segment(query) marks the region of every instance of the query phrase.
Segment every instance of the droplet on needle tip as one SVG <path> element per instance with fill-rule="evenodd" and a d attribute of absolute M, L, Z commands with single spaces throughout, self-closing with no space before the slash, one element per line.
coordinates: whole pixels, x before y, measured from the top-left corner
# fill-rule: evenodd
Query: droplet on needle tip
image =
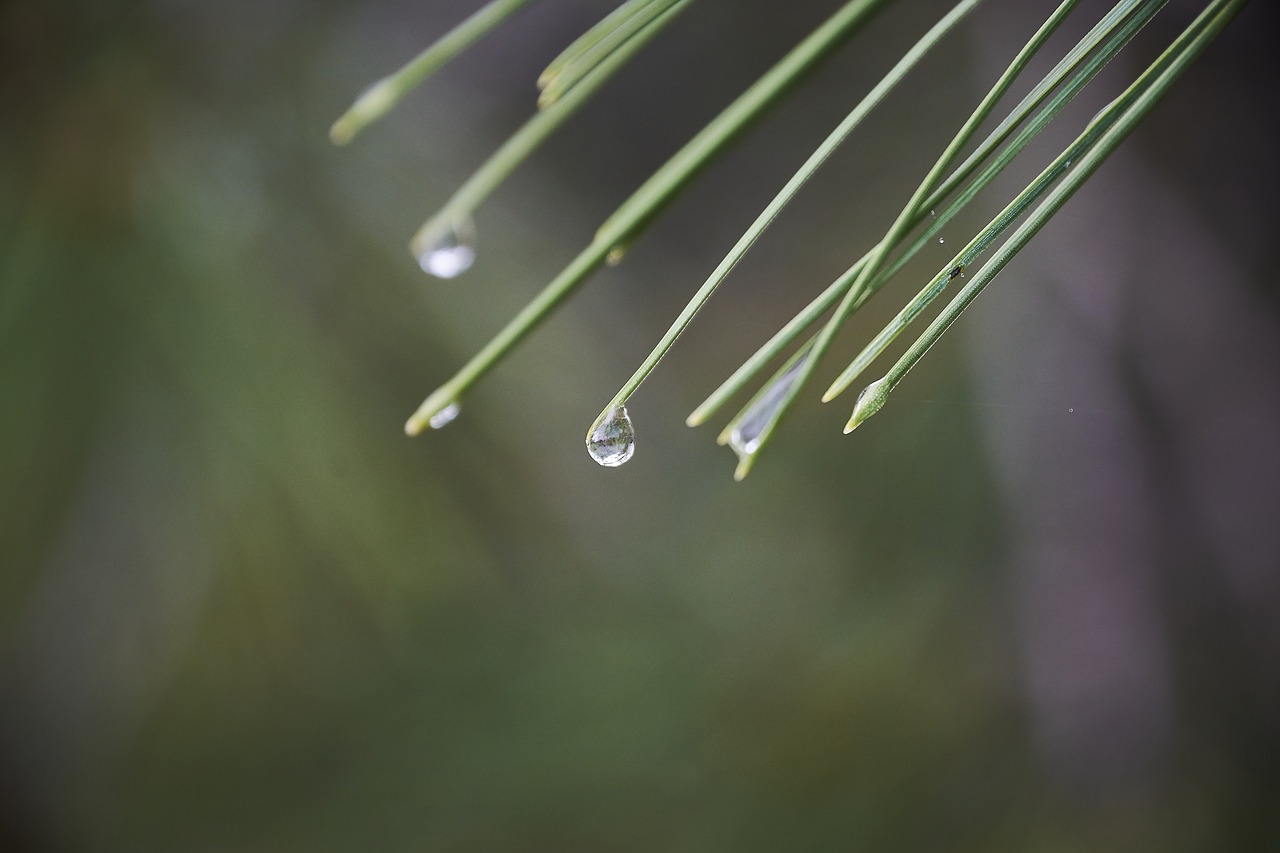
<path fill-rule="evenodd" d="M 461 410 L 461 406 L 458 402 L 454 402 L 428 419 L 428 424 L 434 430 L 440 429 L 455 421 Z"/>
<path fill-rule="evenodd" d="M 451 279 L 460 276 L 472 267 L 476 259 L 475 236 L 474 226 L 469 219 L 460 219 L 437 233 L 414 240 L 414 251 L 420 267 L 428 274 L 441 279 Z"/>
<path fill-rule="evenodd" d="M 588 451 L 592 459 L 603 467 L 619 467 L 631 459 L 635 450 L 635 430 L 625 406 L 613 409 L 599 422 L 593 428 L 586 441 Z"/>

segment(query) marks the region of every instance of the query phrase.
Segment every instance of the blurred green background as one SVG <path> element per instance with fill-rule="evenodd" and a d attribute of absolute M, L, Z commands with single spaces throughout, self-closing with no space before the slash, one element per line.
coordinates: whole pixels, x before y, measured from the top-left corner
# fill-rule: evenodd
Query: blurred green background
<path fill-rule="evenodd" d="M 354 94 L 469 13 L 479 0 L 7 1 L 0 14 L 0 849 L 18 851 L 699 851 L 703 850 L 1238 851 L 1280 847 L 1280 315 L 1273 4 L 1254 2 L 1125 148 L 1007 271 L 868 426 L 842 438 L 848 404 L 803 404 L 745 484 L 731 482 L 732 458 L 682 419 L 750 351 L 879 236 L 971 105 L 1047 12 L 1048 4 L 990 0 L 882 109 L 778 222 L 634 401 L 637 458 L 615 472 L 591 464 L 581 435 L 705 275 L 808 152 L 948 3 L 898 0 L 695 184 L 618 267 L 606 271 L 471 395 L 455 425 L 415 441 L 402 436 L 403 419 L 567 261 L 629 190 L 838 4 L 835 0 L 698 2 L 480 211 L 478 265 L 456 282 L 426 280 L 404 248 L 411 232 L 532 109 L 536 72 L 612 4 L 593 0 L 536 3 L 345 150 L 330 148 L 324 132 Z M 1063 142 L 1191 19 L 1199 4 L 1175 1 L 954 234 L 851 322 L 838 354 L 847 357 Z M 1103 10 L 1087 1 L 1049 50 L 1061 53 Z"/>

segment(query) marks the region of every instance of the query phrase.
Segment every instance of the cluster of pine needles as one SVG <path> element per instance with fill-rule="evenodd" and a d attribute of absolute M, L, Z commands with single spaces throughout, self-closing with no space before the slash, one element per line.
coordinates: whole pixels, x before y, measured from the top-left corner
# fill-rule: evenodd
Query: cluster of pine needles
<path fill-rule="evenodd" d="M 1063 0 L 1024 44 L 945 147 L 882 238 L 745 361 L 687 419 L 689 426 L 703 425 L 748 386 L 759 389 L 730 420 L 718 439 L 737 453 L 736 480 L 744 478 L 818 368 L 844 323 L 989 185 L 1162 8 L 1168 0 L 1119 0 L 978 143 L 978 132 L 1031 61 L 1080 1 Z M 904 377 L 986 286 L 1065 204 L 1240 10 L 1246 0 L 1211 0 L 1197 18 L 932 278 L 830 383 L 821 400 L 832 401 L 853 385 L 908 326 L 950 288 L 952 298 L 885 373 L 864 386 L 853 405 L 846 434 L 879 411 Z M 777 103 L 806 72 L 863 26 L 889 0 L 848 0 L 699 132 L 647 180 L 599 228 L 590 243 L 451 379 L 430 395 L 405 425 L 410 436 L 452 421 L 465 394 L 602 264 L 616 263 L 665 206 L 761 114 Z M 475 259 L 473 214 L 489 194 L 569 117 L 694 0 L 627 0 L 558 55 L 539 77 L 538 112 L 516 131 L 415 234 L 410 247 L 425 271 L 446 279 L 465 272 Z M 742 257 L 802 187 L 871 111 L 982 0 L 960 0 L 875 84 L 797 170 L 698 289 L 664 335 L 587 431 L 587 448 L 596 462 L 611 467 L 625 463 L 634 452 L 635 436 L 626 403 Z M 527 5 L 531 0 L 493 0 L 399 70 L 371 86 L 331 128 L 332 141 L 344 145 L 447 62 Z M 781 365 L 762 382 L 763 371 L 781 358 Z"/>

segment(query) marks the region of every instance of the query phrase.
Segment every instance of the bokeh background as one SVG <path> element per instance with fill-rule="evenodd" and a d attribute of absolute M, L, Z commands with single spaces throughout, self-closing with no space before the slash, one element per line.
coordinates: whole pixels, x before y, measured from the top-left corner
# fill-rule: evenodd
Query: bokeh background
<path fill-rule="evenodd" d="M 732 456 L 682 419 L 754 347 L 880 236 L 932 159 L 1050 4 L 990 0 L 882 107 L 766 236 L 632 404 L 640 449 L 625 469 L 601 470 L 582 451 L 583 431 L 754 214 L 841 116 L 948 4 L 897 0 L 699 180 L 616 268 L 607 270 L 474 392 L 454 426 L 411 442 L 402 420 L 574 254 L 604 217 L 684 140 L 839 4 L 834 0 L 708 0 L 696 4 L 483 207 L 476 268 L 453 283 L 425 279 L 404 248 L 411 232 L 532 109 L 536 72 L 612 4 L 603 0 L 559 0 L 530 7 L 345 150 L 330 147 L 324 132 L 356 93 L 470 12 L 479 0 L 137 0 L 8 0 L 0 17 L 0 849 L 16 851 L 701 851 L 705 850 L 1246 851 L 1280 847 L 1280 377 L 1274 4 L 1255 1 L 1132 139 L 992 287 L 866 427 L 841 437 L 849 402 L 801 405 L 745 484 L 731 482 Z M 1199 3 L 1176 0 L 939 246 L 852 322 L 837 351 L 847 355 L 1192 18 Z M 1087 0 L 1048 51 L 1062 52 L 1105 7 Z"/>

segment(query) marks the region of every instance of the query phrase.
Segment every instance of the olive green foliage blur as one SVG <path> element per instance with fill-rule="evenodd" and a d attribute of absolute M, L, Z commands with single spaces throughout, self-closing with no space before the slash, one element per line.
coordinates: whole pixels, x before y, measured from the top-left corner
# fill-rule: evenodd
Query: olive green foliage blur
<path fill-rule="evenodd" d="M 687 410 L 807 295 L 775 284 L 827 281 L 884 223 L 835 204 L 850 180 L 887 206 L 912 178 L 882 166 L 890 152 L 932 157 L 930 128 L 967 114 L 935 80 L 977 91 L 964 41 L 953 42 L 886 116 L 881 134 L 861 141 L 759 257 L 725 316 L 636 402 L 648 444 L 624 471 L 602 472 L 582 453 L 580 431 L 752 213 L 847 105 L 838 96 L 884 70 L 938 4 L 905 0 L 719 166 L 636 249 L 470 398 L 455 425 L 414 443 L 400 432 L 404 414 L 545 280 L 644 173 L 830 11 L 828 2 L 702 4 L 495 198 L 480 225 L 480 260 L 465 282 L 426 282 L 402 239 L 530 110 L 536 70 L 601 13 L 589 0 L 538 4 L 347 150 L 332 150 L 324 131 L 360 82 L 373 78 L 467 14 L 473 2 L 13 2 L 0 7 L 0 682 L 0 849 L 18 851 L 1205 850 L 1265 834 L 1274 751 L 1250 767 L 1223 740 L 1187 735 L 1141 785 L 1085 796 L 1044 769 L 1022 688 L 1009 556 L 1015 540 L 986 452 L 958 341 L 942 343 L 892 428 L 859 430 L 856 445 L 835 438 L 846 411 L 800 412 L 791 440 L 743 487 L 727 481 L 727 460 L 679 426 Z M 675 105 L 648 93 L 658 84 L 682 94 Z"/>

